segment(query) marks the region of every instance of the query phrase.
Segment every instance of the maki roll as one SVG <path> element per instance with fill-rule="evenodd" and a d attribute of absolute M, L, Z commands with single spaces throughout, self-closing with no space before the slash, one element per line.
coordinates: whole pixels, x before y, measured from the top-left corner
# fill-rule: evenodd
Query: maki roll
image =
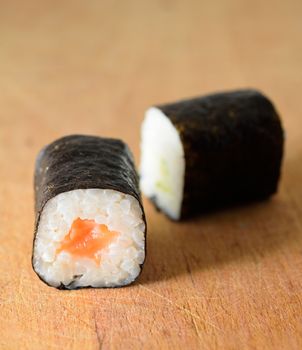
<path fill-rule="evenodd" d="M 284 138 L 280 119 L 273 105 L 268 98 L 256 90 L 246 89 L 242 90 L 214 94 L 153 107 L 147 110 L 142 127 L 140 182 L 141 189 L 146 196 L 152 199 L 156 206 L 171 218 L 177 220 L 211 209 L 229 204 L 265 198 L 276 192 L 280 173 Z"/>
<path fill-rule="evenodd" d="M 89 136 L 73 135 L 59 139 L 42 149 L 37 158 L 35 173 L 35 206 L 36 218 L 32 262 L 35 271 L 41 279 L 49 285 L 61 289 L 73 289 L 85 287 L 115 287 L 127 285 L 134 281 L 140 273 L 145 257 L 145 238 L 146 226 L 145 217 L 138 188 L 138 179 L 134 166 L 132 154 L 126 144 L 119 140 Z"/>

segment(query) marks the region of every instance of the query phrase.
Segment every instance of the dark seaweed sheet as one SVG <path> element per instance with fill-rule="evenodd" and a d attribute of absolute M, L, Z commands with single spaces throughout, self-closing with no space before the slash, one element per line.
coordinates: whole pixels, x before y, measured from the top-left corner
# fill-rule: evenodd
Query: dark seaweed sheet
<path fill-rule="evenodd" d="M 284 137 L 280 119 L 272 103 L 262 94 L 255 90 L 248 89 L 223 93 L 219 93 L 159 106 L 163 113 L 169 118 L 180 134 L 184 149 L 186 166 L 184 192 L 181 215 L 182 218 L 188 217 L 194 214 L 230 204 L 265 198 L 276 192 L 278 183 L 283 152 Z"/>
<path fill-rule="evenodd" d="M 141 207 L 145 224 L 146 222 L 138 185 L 138 177 L 135 168 L 132 154 L 127 145 L 121 140 L 91 136 L 77 135 L 71 135 L 59 139 L 42 149 L 37 158 L 35 170 L 34 184 L 35 190 L 35 208 L 36 220 L 34 238 L 35 240 L 41 214 L 46 203 L 52 198 L 63 192 L 79 189 L 88 189 L 92 188 L 103 189 L 112 189 L 135 197 L 138 201 Z M 59 289 L 72 289 L 72 284 L 69 286 L 60 285 Z"/>

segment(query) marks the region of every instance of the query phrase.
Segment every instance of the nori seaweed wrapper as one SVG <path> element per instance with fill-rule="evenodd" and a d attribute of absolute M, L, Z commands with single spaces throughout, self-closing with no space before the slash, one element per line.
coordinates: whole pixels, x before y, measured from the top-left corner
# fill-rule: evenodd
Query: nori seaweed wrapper
<path fill-rule="evenodd" d="M 231 204 L 266 198 L 277 191 L 278 183 L 283 152 L 284 136 L 280 119 L 273 105 L 268 98 L 256 90 L 248 89 L 223 93 L 219 93 L 163 105 L 157 107 L 167 116 L 178 131 L 183 145 L 185 157 L 185 168 L 184 191 L 181 215 L 181 219 L 200 212 Z"/>
<path fill-rule="evenodd" d="M 34 241 L 38 228 L 40 217 L 44 207 L 49 200 L 61 193 L 79 189 L 109 189 L 118 191 L 132 196 L 138 201 L 143 213 L 143 220 L 145 224 L 145 234 L 147 226 L 139 189 L 138 176 L 136 171 L 132 154 L 127 145 L 122 141 L 117 139 L 105 138 L 83 135 L 70 135 L 57 140 L 43 148 L 38 155 L 36 162 L 34 179 L 35 197 L 35 226 Z M 59 288 L 65 289 L 65 285 Z"/>

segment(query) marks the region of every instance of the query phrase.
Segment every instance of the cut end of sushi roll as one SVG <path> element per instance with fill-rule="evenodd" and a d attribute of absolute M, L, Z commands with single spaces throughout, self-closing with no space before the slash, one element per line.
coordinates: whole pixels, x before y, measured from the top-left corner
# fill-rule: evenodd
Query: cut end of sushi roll
<path fill-rule="evenodd" d="M 141 158 L 140 173 L 140 186 L 143 193 L 154 201 L 157 207 L 174 220 L 178 220 L 181 215 L 181 211 L 183 196 L 184 179 L 185 169 L 185 162 L 183 146 L 178 132 L 170 120 L 160 109 L 153 107 L 146 111 L 145 118 L 142 127 Z"/>
<path fill-rule="evenodd" d="M 142 209 L 137 199 L 130 195 L 109 189 L 77 189 L 59 194 L 48 201 L 41 212 L 39 223 L 37 228 L 33 254 L 33 267 L 42 280 L 54 287 L 65 289 L 73 289 L 87 287 L 113 287 L 127 285 L 134 281 L 139 274 L 145 258 L 145 226 Z"/>

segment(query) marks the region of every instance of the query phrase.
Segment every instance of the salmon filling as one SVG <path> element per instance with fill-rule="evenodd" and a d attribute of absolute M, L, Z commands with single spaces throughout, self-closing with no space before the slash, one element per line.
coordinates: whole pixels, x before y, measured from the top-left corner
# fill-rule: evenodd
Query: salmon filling
<path fill-rule="evenodd" d="M 72 224 L 69 233 L 65 237 L 60 246 L 57 250 L 57 254 L 63 251 L 67 252 L 74 256 L 78 257 L 87 258 L 93 259 L 97 264 L 100 264 L 100 258 L 99 254 L 100 250 L 105 248 L 117 237 L 118 233 L 114 231 L 110 231 L 106 225 L 97 223 L 93 220 L 83 219 L 77 218 Z"/>

